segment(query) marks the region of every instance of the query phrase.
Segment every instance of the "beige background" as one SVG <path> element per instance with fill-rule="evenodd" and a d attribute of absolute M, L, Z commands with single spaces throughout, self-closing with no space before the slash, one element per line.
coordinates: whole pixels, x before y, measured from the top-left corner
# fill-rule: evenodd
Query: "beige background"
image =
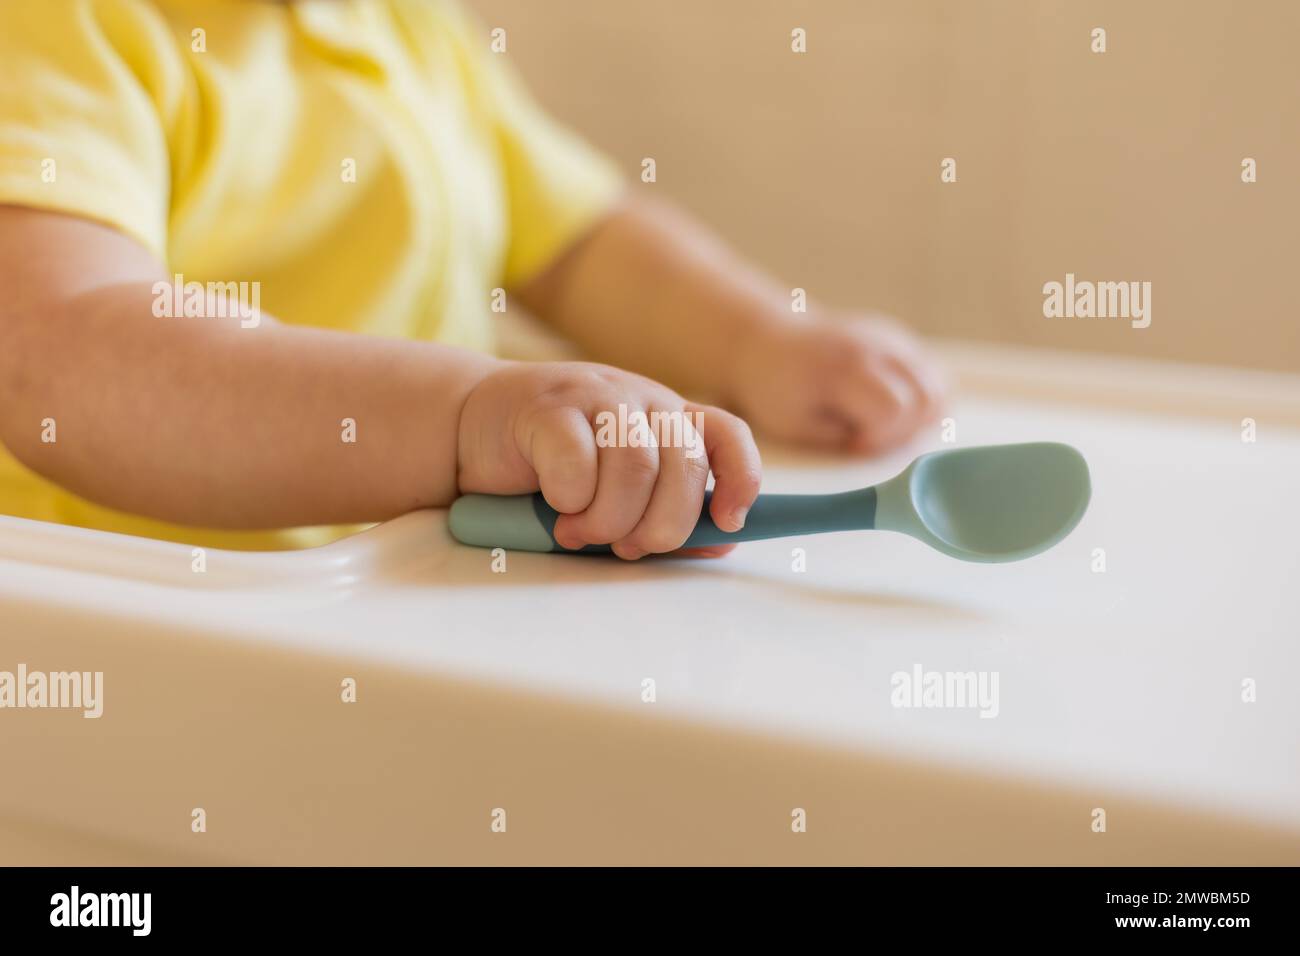
<path fill-rule="evenodd" d="M 1300 3 L 1163 0 L 1074 3 L 1063 0 L 880 2 L 857 0 L 658 0 L 648 3 L 595 0 L 471 0 L 486 27 L 506 27 L 509 53 L 545 105 L 612 154 L 636 178 L 643 156 L 657 159 L 658 183 L 635 186 L 678 198 L 792 285 L 835 304 L 877 307 L 901 315 L 925 331 L 950 336 L 1280 369 L 1300 370 L 1300 344 L 1294 295 L 1296 220 L 1300 202 Z M 1067 274 L 1096 281 L 1152 281 L 1153 326 L 1137 331 L 1121 320 L 1043 318 L 1042 284 Z M 1240 163 L 1246 155 L 1257 159 L 1259 182 L 1242 184 Z M 940 183 L 940 160 L 957 159 L 957 183 Z M 1089 51 L 1094 26 L 1107 29 L 1108 53 Z M 808 53 L 790 52 L 790 30 L 807 30 Z"/>

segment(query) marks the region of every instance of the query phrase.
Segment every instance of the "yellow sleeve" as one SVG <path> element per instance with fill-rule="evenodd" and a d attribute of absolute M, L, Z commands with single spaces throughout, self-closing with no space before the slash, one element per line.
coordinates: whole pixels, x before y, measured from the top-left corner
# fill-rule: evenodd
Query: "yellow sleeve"
<path fill-rule="evenodd" d="M 491 118 L 499 146 L 506 180 L 510 235 L 503 279 L 508 286 L 520 286 L 545 269 L 613 207 L 625 189 L 622 178 L 612 162 L 572 132 L 551 118 L 534 100 L 510 62 L 510 54 L 491 52 L 491 32 L 470 18 L 462 21 L 463 42 L 469 45 L 474 83 Z"/>
<path fill-rule="evenodd" d="M 72 214 L 101 222 L 134 237 L 165 263 L 170 182 L 169 152 L 162 122 L 143 80 L 157 75 L 164 52 L 149 41 L 165 37 L 148 9 L 134 0 L 3 0 L 0 4 L 0 202 Z M 128 62 L 133 51 L 142 62 Z"/>

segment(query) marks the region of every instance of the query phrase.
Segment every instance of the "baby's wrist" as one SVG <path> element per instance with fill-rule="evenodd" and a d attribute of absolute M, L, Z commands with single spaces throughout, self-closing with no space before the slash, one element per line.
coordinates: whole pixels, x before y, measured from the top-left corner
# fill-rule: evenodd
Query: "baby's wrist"
<path fill-rule="evenodd" d="M 769 307 L 749 313 L 736 335 L 736 348 L 722 365 L 724 372 L 719 400 L 728 407 L 744 412 L 755 389 L 762 389 L 772 363 L 772 354 L 782 352 L 790 336 L 809 321 L 806 314 Z"/>

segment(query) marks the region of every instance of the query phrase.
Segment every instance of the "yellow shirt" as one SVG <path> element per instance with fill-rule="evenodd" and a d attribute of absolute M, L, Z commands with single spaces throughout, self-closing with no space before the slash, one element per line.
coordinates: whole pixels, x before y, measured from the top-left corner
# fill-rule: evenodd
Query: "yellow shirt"
<path fill-rule="evenodd" d="M 184 282 L 260 282 L 260 308 L 285 322 L 490 349 L 492 290 L 521 283 L 543 268 L 610 206 L 621 186 L 609 163 L 547 118 L 528 97 L 488 31 L 445 0 L 1 0 L 0 5 L 0 202 L 62 211 L 111 225 L 140 242 Z M 323 543 L 347 529 L 303 529 L 273 533 L 224 533 L 177 527 L 100 508 L 33 474 L 0 447 L 0 513 L 218 547 L 281 548 Z"/>

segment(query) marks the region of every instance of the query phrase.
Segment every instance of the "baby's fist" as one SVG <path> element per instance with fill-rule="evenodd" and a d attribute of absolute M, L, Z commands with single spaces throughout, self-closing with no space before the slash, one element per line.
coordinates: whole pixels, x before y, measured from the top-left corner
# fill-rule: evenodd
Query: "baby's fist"
<path fill-rule="evenodd" d="M 884 318 L 852 317 L 843 319 L 817 318 L 767 327 L 743 345 L 734 368 L 730 399 L 735 408 L 759 429 L 778 438 L 799 443 L 863 453 L 885 452 L 909 440 L 921 426 L 935 419 L 942 405 L 945 389 L 940 375 L 914 338 L 901 325 Z"/>
<path fill-rule="evenodd" d="M 510 363 L 489 374 L 470 392 L 460 418 L 458 480 L 462 493 L 517 494 L 539 491 L 560 515 L 553 535 L 564 548 L 577 549 L 589 544 L 610 544 L 617 555 L 628 560 L 680 549 L 700 517 L 709 471 L 716 480 L 709 512 L 715 524 L 724 531 L 738 530 L 758 493 L 761 474 L 759 454 L 746 424 L 723 410 L 689 403 L 670 389 L 641 376 L 598 364 L 566 362 L 562 363 Z M 731 548 L 702 549 L 713 555 Z"/>

